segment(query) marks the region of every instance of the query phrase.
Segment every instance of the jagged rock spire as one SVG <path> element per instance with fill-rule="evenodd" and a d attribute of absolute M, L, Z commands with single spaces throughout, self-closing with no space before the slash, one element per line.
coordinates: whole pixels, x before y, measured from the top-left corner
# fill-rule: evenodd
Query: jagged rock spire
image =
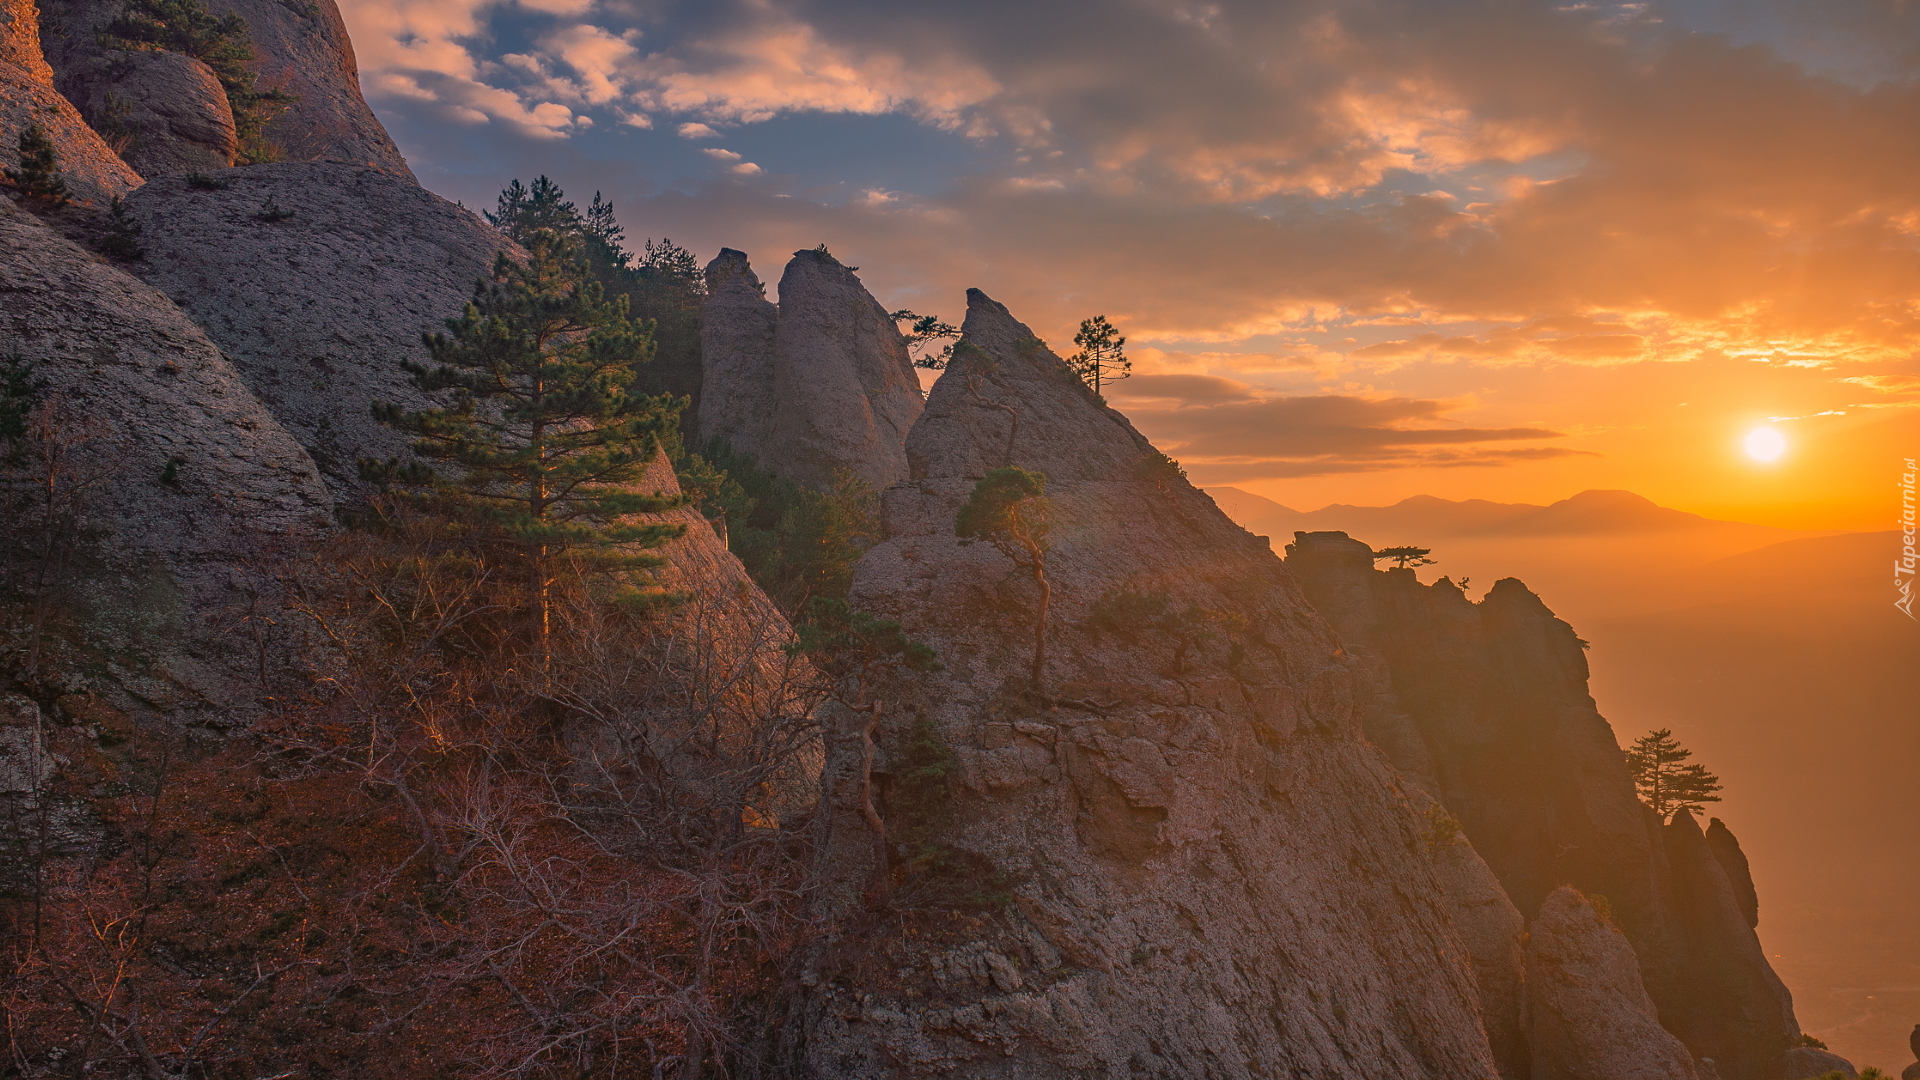
<path fill-rule="evenodd" d="M 808 1046 L 822 1072 L 880 1078 L 951 1071 L 962 1075 L 1348 1075 L 1358 1061 L 1384 1076 L 1494 1077 L 1468 959 L 1417 833 L 1421 819 L 1355 725 L 1352 670 L 1267 545 L 1238 528 L 996 302 L 972 292 L 964 342 L 909 439 L 916 477 L 885 493 L 889 539 L 867 552 L 856 571 L 853 602 L 934 647 L 944 668 L 890 685 L 877 758 L 883 774 L 931 730 L 953 753 L 952 804 L 938 841 L 972 867 L 976 890 L 1000 880 L 1012 902 L 884 959 L 913 993 L 846 1000 L 824 979 Z M 1045 569 L 1053 584 L 1052 635 L 1042 689 L 1024 685 L 1037 594 L 1003 554 L 954 536 L 955 515 L 980 474 L 1006 463 L 1047 473 L 1052 533 Z"/>
<path fill-rule="evenodd" d="M 709 298 L 703 322 L 703 380 L 699 428 L 701 441 L 722 437 L 735 449 L 753 454 L 761 466 L 802 484 L 825 488 L 848 472 L 878 491 L 907 475 L 903 442 L 923 407 L 917 378 L 898 328 L 853 272 L 821 249 L 796 251 L 781 280 L 779 307 L 767 302 L 743 252 L 725 248 L 708 268 Z"/>

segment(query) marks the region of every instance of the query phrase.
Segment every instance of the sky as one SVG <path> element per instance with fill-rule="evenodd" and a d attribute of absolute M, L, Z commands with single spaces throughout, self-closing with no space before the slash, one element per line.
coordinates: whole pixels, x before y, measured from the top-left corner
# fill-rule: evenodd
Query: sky
<path fill-rule="evenodd" d="M 1622 488 L 1706 515 L 1807 530 L 1891 528 L 1902 461 L 1920 452 L 1920 7 L 1905 0 L 1681 0 L 1633 4 L 1354 0 L 1215 2 L 1184 0 L 831 0 L 342 0 L 370 101 L 427 187 L 481 209 L 509 179 L 545 173 L 582 201 L 604 192 L 634 242 L 668 237 L 707 260 L 723 245 L 744 249 L 772 282 L 791 251 L 825 242 L 885 304 L 958 320 L 967 286 L 983 288 L 1065 353 L 1080 319 L 1103 313 L 1126 333 L 1135 373 L 1108 396 L 1201 484 L 1239 486 L 1303 511 L 1334 502 L 1381 504 L 1418 494 L 1542 503 L 1590 488 Z M 1756 429 L 1772 429 L 1785 449 L 1769 462 L 1745 450 Z"/>

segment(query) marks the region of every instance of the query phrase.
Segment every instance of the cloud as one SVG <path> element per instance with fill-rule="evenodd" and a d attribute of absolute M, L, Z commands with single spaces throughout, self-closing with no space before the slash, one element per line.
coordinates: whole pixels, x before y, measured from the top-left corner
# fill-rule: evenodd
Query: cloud
<path fill-rule="evenodd" d="M 743 156 L 732 151 L 721 148 L 705 148 L 700 152 L 706 155 L 727 162 L 739 162 Z"/>
<path fill-rule="evenodd" d="M 1246 384 L 1218 376 L 1178 374 L 1138 374 L 1114 383 L 1107 391 L 1109 397 L 1175 399 L 1188 403 L 1204 403 L 1246 399 L 1252 396 L 1251 388 Z"/>
<path fill-rule="evenodd" d="M 677 126 L 676 132 L 681 138 L 692 139 L 718 138 L 720 134 L 707 124 L 695 122 L 683 122 Z"/>
<path fill-rule="evenodd" d="M 1459 406 L 1442 400 L 1333 394 L 1259 397 L 1243 384 L 1207 376 L 1140 376 L 1115 385 L 1116 396 L 1133 381 L 1152 380 L 1142 398 L 1179 398 L 1180 405 L 1158 401 L 1128 410 L 1132 419 L 1157 445 L 1212 482 L 1261 478 L 1299 477 L 1417 467 L 1491 466 L 1588 453 L 1560 447 L 1507 447 L 1489 444 L 1556 439 L 1563 433 L 1543 427 L 1469 427 L 1452 424 L 1444 415 Z"/>

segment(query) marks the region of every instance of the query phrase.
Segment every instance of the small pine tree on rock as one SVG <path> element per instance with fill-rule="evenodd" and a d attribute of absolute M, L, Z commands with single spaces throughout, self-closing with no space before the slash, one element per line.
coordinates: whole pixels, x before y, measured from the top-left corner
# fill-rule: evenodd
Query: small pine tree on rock
<path fill-rule="evenodd" d="M 1660 729 L 1637 739 L 1624 754 L 1640 798 L 1664 820 L 1681 811 L 1702 811 L 1705 803 L 1722 801 L 1716 792 L 1722 789 L 1719 778 L 1697 763 L 1685 763 L 1693 752 L 1680 746 L 1670 729 Z"/>
<path fill-rule="evenodd" d="M 1131 376 L 1131 362 L 1124 353 L 1125 339 L 1103 314 L 1082 321 L 1073 340 L 1080 350 L 1068 358 L 1068 364 L 1099 395 L 1105 383 L 1122 380 Z"/>
<path fill-rule="evenodd" d="M 20 134 L 17 144 L 19 167 L 4 169 L 4 176 L 23 196 L 56 206 L 69 202 L 69 193 L 59 170 L 57 151 L 44 129 L 37 124 L 30 124 Z"/>
<path fill-rule="evenodd" d="M 1438 561 L 1430 559 L 1431 549 L 1409 546 L 1398 546 L 1380 549 L 1373 554 L 1373 561 L 1392 560 L 1397 568 L 1407 568 L 1434 564 Z"/>
<path fill-rule="evenodd" d="M 630 393 L 638 368 L 653 356 L 651 326 L 629 318 L 625 298 L 608 299 L 588 270 L 578 242 L 543 229 L 527 235 L 525 263 L 500 255 L 461 316 L 447 321 L 448 333 L 423 335 L 434 364 L 402 363 L 420 389 L 430 393 L 452 392 L 452 405 L 412 413 L 382 402 L 373 406 L 377 420 L 415 436 L 415 454 L 456 466 L 458 480 L 442 480 L 427 466 L 362 460 L 362 475 L 378 482 L 397 482 L 421 489 L 420 503 L 463 524 L 474 544 L 508 553 L 523 564 L 532 638 L 542 659 L 551 633 L 551 592 L 560 571 L 617 576 L 628 584 L 615 597 L 641 603 L 654 594 L 633 586 L 633 573 L 661 562 L 647 552 L 680 534 L 682 526 L 630 523 L 628 515 L 661 512 L 685 500 L 631 491 L 660 443 L 670 441 L 685 399 Z"/>
<path fill-rule="evenodd" d="M 129 213 L 122 198 L 115 196 L 110 203 L 108 232 L 100 241 L 100 252 L 117 261 L 136 261 L 144 258 L 144 248 L 138 243 L 143 228 Z"/>
<path fill-rule="evenodd" d="M 1034 691 L 1043 693 L 1048 613 L 1052 588 L 1046 573 L 1049 528 L 1046 474 L 1014 467 L 992 469 L 978 482 L 956 516 L 955 533 L 965 543 L 984 540 L 1028 572 L 1038 591 L 1035 612 L 1034 645 L 1030 676 Z"/>

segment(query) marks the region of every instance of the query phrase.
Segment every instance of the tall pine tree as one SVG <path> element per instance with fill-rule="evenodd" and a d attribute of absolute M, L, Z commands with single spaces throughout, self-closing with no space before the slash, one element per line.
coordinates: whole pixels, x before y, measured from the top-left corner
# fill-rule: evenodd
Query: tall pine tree
<path fill-rule="evenodd" d="M 1660 729 L 1638 739 L 1624 755 L 1641 799 L 1664 820 L 1680 810 L 1702 811 L 1705 803 L 1722 801 L 1715 793 L 1723 788 L 1718 778 L 1698 763 L 1684 763 L 1693 754 L 1675 740 L 1670 729 Z"/>
<path fill-rule="evenodd" d="M 685 399 L 631 393 L 637 370 L 653 356 L 651 325 L 630 319 L 625 298 L 608 299 L 588 270 L 578 242 L 551 230 L 534 230 L 522 240 L 529 256 L 523 264 L 502 254 L 459 318 L 447 320 L 448 333 L 423 335 L 433 364 L 402 363 L 419 388 L 432 394 L 451 390 L 450 406 L 411 412 L 380 402 L 373 407 L 377 420 L 416 436 L 415 454 L 455 466 L 456 478 L 437 477 L 429 467 L 362 461 L 362 473 L 376 480 L 398 480 L 420 489 L 421 504 L 461 522 L 473 542 L 523 561 L 532 640 L 544 664 L 552 629 L 552 590 L 561 571 L 616 575 L 628 584 L 618 595 L 636 599 L 633 574 L 661 561 L 645 552 L 680 534 L 682 526 L 631 523 L 628 515 L 661 512 L 681 500 L 631 490 L 661 440 L 669 441 Z"/>
<path fill-rule="evenodd" d="M 1080 348 L 1067 362 L 1096 393 L 1100 394 L 1105 383 L 1122 380 L 1131 376 L 1131 362 L 1124 353 L 1125 339 L 1103 314 L 1082 321 L 1073 341 Z"/>

